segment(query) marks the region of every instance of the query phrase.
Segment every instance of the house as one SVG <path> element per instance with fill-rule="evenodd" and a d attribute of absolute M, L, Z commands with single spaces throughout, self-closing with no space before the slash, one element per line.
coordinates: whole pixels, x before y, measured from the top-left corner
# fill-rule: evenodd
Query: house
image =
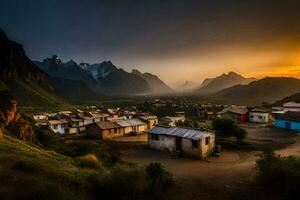
<path fill-rule="evenodd" d="M 181 117 L 185 119 L 185 112 L 175 112 L 174 116 L 177 117 Z"/>
<path fill-rule="evenodd" d="M 70 118 L 69 121 L 70 126 L 65 129 L 69 131 L 67 132 L 70 134 L 77 134 L 85 131 L 84 120 L 81 118 Z"/>
<path fill-rule="evenodd" d="M 147 124 L 142 121 L 139 119 L 127 119 L 123 120 L 119 120 L 114 122 L 125 129 L 125 134 L 134 133 L 140 133 L 145 131 L 149 129 L 147 129 Z"/>
<path fill-rule="evenodd" d="M 184 156 L 192 157 L 201 159 L 206 157 L 210 155 L 210 153 L 214 151 L 215 147 L 215 134 L 211 132 L 187 128 L 171 127 L 155 126 L 155 127 L 147 131 L 148 135 L 148 144 L 150 148 L 159 150 L 163 151 L 176 152 L 182 152 Z"/>
<path fill-rule="evenodd" d="M 176 122 L 183 121 L 181 122 L 185 121 L 185 117 L 179 117 L 171 116 L 167 116 L 160 119 L 160 124 L 166 126 L 170 126 L 174 127 L 176 126 Z"/>
<path fill-rule="evenodd" d="M 283 114 L 276 114 L 275 117 L 275 127 L 277 128 L 281 128 L 298 132 L 300 132 L 300 112 L 293 112 L 289 111 Z"/>
<path fill-rule="evenodd" d="M 260 123 L 268 123 L 270 119 L 270 115 L 271 116 L 269 111 L 265 109 L 260 108 L 256 108 L 252 110 L 249 113 L 249 122 Z"/>
<path fill-rule="evenodd" d="M 248 114 L 249 112 L 247 108 L 248 107 L 242 106 L 227 106 L 229 107 L 225 107 L 222 111 L 218 112 L 218 117 L 230 116 L 238 122 L 242 123 L 246 122 L 248 118 Z"/>
<path fill-rule="evenodd" d="M 300 103 L 296 102 L 286 102 L 288 103 L 284 103 L 283 106 L 283 111 L 286 112 L 290 111 L 293 112 L 300 112 Z"/>
<path fill-rule="evenodd" d="M 62 120 L 49 120 L 48 123 L 48 128 L 54 132 L 57 133 L 61 134 L 65 134 L 65 128 L 68 124 L 69 122 L 65 120 L 61 119 Z"/>
<path fill-rule="evenodd" d="M 33 115 L 33 119 L 36 121 L 41 121 L 48 120 L 48 115 L 46 114 L 41 114 L 37 115 Z"/>
<path fill-rule="evenodd" d="M 139 118 L 144 122 L 147 124 L 147 129 L 150 129 L 157 125 L 158 125 L 158 120 L 157 116 L 153 115 L 148 115 L 150 116 L 140 116 Z"/>
<path fill-rule="evenodd" d="M 123 136 L 125 133 L 125 128 L 120 126 L 117 124 L 113 122 L 100 122 L 92 124 L 86 126 L 86 135 L 102 139 L 109 139 Z"/>

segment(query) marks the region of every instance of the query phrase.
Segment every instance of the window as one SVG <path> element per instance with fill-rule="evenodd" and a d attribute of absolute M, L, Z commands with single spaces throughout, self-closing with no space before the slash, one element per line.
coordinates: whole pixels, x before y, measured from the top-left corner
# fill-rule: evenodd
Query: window
<path fill-rule="evenodd" d="M 155 134 L 151 134 L 151 139 L 154 140 L 159 140 L 159 135 Z"/>
<path fill-rule="evenodd" d="M 209 145 L 210 141 L 210 137 L 206 137 L 205 140 L 205 144 L 208 145 Z"/>
<path fill-rule="evenodd" d="M 114 129 L 114 133 L 117 133 L 117 129 Z"/>
<path fill-rule="evenodd" d="M 58 125 L 56 124 L 54 124 L 53 127 L 54 129 L 58 129 Z"/>
<path fill-rule="evenodd" d="M 259 116 L 259 119 L 262 119 L 262 116 Z"/>
<path fill-rule="evenodd" d="M 255 116 L 251 115 L 250 118 L 253 118 Z"/>
<path fill-rule="evenodd" d="M 194 148 L 198 148 L 199 146 L 199 142 L 196 140 L 192 140 L 192 147 Z"/>

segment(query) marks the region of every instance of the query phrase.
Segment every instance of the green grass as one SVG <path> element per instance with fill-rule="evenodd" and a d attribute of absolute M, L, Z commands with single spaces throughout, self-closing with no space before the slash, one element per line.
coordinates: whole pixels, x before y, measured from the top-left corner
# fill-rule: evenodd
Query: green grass
<path fill-rule="evenodd" d="M 144 169 L 117 159 L 108 152 L 103 151 L 99 145 L 79 144 L 67 144 L 62 142 L 63 140 L 49 135 L 44 138 L 48 143 L 41 147 L 19 140 L 7 133 L 0 140 L 0 194 L 1 200 L 36 199 L 56 200 L 75 199 L 83 200 L 90 199 L 105 199 L 105 195 L 110 195 L 111 199 L 153 199 L 149 189 L 147 173 Z M 163 187 L 159 184 L 158 186 L 160 199 L 169 199 L 170 196 L 176 194 Z"/>
<path fill-rule="evenodd" d="M 8 90 L 8 88 L 4 82 L 0 80 L 0 91 Z"/>

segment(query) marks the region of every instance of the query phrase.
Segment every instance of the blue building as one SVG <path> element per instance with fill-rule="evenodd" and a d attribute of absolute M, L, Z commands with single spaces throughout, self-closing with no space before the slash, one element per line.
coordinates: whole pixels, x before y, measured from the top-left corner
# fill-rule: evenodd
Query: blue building
<path fill-rule="evenodd" d="M 277 128 L 281 128 L 298 132 L 300 132 L 300 112 L 287 112 L 283 114 L 279 114 L 275 116 L 275 127 Z"/>

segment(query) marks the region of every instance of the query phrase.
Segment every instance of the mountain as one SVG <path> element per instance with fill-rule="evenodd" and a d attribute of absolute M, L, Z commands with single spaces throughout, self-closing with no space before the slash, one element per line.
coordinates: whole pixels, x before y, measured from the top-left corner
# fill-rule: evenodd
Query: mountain
<path fill-rule="evenodd" d="M 211 99 L 218 100 L 224 102 L 242 104 L 254 105 L 261 104 L 265 102 L 271 103 L 296 93 L 300 93 L 300 79 L 284 77 L 267 77 L 257 81 L 252 82 L 247 85 L 240 85 L 234 86 L 230 88 L 225 89 L 211 96 Z"/>
<path fill-rule="evenodd" d="M 214 80 L 214 78 L 206 78 L 202 83 L 200 87 L 201 87 L 201 88 L 206 86 Z"/>
<path fill-rule="evenodd" d="M 151 92 L 151 88 L 149 84 L 141 77 L 135 74 L 129 73 L 120 68 L 108 74 L 108 75 L 101 78 L 98 78 L 98 82 L 101 88 L 106 92 L 113 95 L 131 95 L 147 93 Z"/>
<path fill-rule="evenodd" d="M 56 104 L 61 103 L 64 101 L 56 95 L 54 87 L 51 84 L 48 79 L 48 76 L 33 63 L 26 55 L 22 45 L 8 39 L 4 31 L 0 30 L 0 85 L 1 94 L 9 94 L 15 97 L 18 101 L 20 105 L 27 105 Z"/>
<path fill-rule="evenodd" d="M 92 64 L 84 63 L 80 63 L 80 67 L 85 70 L 89 72 L 96 80 L 103 78 L 110 74 L 112 72 L 117 70 L 117 67 L 113 65 L 114 64 L 110 61 L 105 61 L 101 63 Z"/>
<path fill-rule="evenodd" d="M 21 106 L 53 105 L 66 104 L 66 100 L 62 97 L 70 98 L 75 96 L 67 96 L 68 92 L 73 91 L 77 91 L 77 82 L 73 83 L 75 84 L 74 88 L 68 88 L 68 91 L 60 91 L 62 86 L 57 84 L 57 80 L 53 81 L 53 79 L 42 70 L 26 56 L 25 52 L 22 45 L 8 39 L 8 38 L 4 32 L 0 30 L 0 88 L 1 94 L 9 94 L 15 97 Z M 78 92 L 76 97 L 80 98 L 81 96 Z M 86 95 L 85 98 L 90 99 Z"/>
<path fill-rule="evenodd" d="M 182 92 L 191 92 L 195 90 L 198 86 L 198 83 L 190 81 L 186 81 L 188 80 L 184 81 L 184 83 L 180 85 L 176 88 L 177 91 Z"/>
<path fill-rule="evenodd" d="M 37 61 L 35 62 L 42 70 L 48 74 L 53 77 L 60 78 L 67 80 L 81 81 L 86 84 L 89 88 L 95 92 L 108 94 L 109 95 L 126 95 L 149 94 L 158 94 L 169 93 L 173 90 L 168 86 L 155 75 L 148 73 L 143 73 L 143 74 L 136 70 L 134 70 L 130 73 L 125 71 L 121 68 L 117 68 L 111 61 L 106 61 L 99 63 L 91 64 L 87 63 L 83 63 L 77 64 L 75 61 L 71 60 L 68 62 L 64 63 L 60 60 L 58 56 L 55 55 L 50 58 L 46 58 L 41 62 Z"/>
<path fill-rule="evenodd" d="M 230 72 L 227 74 L 223 74 L 213 79 L 206 79 L 202 84 L 200 88 L 196 90 L 197 94 L 212 94 L 216 92 L 220 91 L 226 88 L 229 88 L 236 85 L 243 85 L 248 84 L 256 79 L 252 78 L 246 78 L 234 72 Z"/>
<path fill-rule="evenodd" d="M 133 69 L 131 73 L 139 76 L 143 78 L 149 85 L 151 89 L 151 93 L 160 94 L 167 94 L 173 92 L 173 90 L 157 76 L 150 73 L 142 73 L 136 69 Z"/>
<path fill-rule="evenodd" d="M 89 73 L 85 70 L 80 67 L 75 61 L 71 60 L 65 63 L 64 63 L 60 60 L 58 56 L 55 55 L 50 58 L 45 58 L 42 62 L 36 61 L 35 62 L 41 69 L 49 75 L 53 77 L 65 79 L 78 81 L 82 81 L 84 83 L 89 86 L 96 84 L 96 80 L 93 78 L 92 74 Z"/>
<path fill-rule="evenodd" d="M 274 105 L 278 106 L 282 106 L 284 103 L 291 102 L 295 102 L 299 103 L 300 101 L 300 92 L 295 94 L 294 94 L 286 97 L 274 103 Z"/>

